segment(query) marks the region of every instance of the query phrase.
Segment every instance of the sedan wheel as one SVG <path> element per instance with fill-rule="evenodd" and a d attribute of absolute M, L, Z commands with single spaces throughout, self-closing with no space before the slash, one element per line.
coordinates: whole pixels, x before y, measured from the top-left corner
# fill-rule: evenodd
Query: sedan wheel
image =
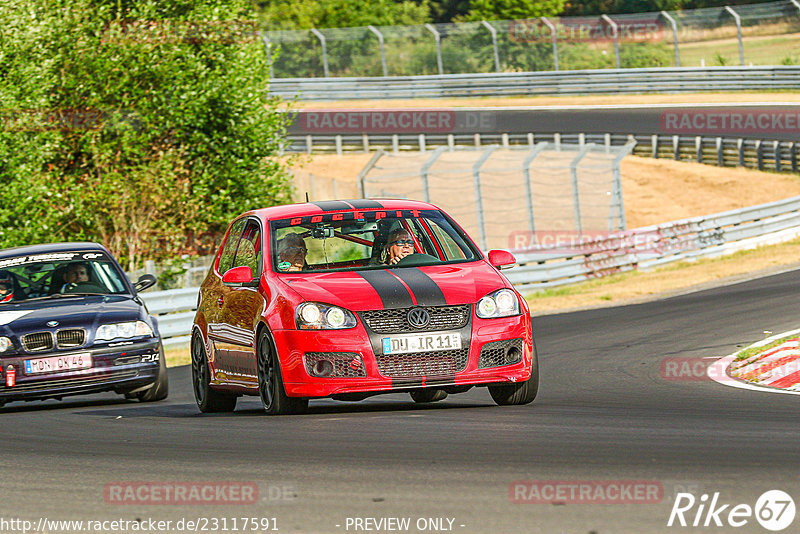
<path fill-rule="evenodd" d="M 259 394 L 265 413 L 272 415 L 277 415 L 301 413 L 308 407 L 308 399 L 291 397 L 286 395 L 278 359 L 272 343 L 266 332 L 262 332 L 259 337 L 257 353 L 258 384 Z"/>
<path fill-rule="evenodd" d="M 524 382 L 506 385 L 490 386 L 488 388 L 491 396 L 497 405 L 523 405 L 531 403 L 536 397 L 538 392 L 539 380 L 539 368 L 538 357 L 534 342 L 534 353 L 532 367 L 531 377 Z"/>
<path fill-rule="evenodd" d="M 199 334 L 194 334 L 191 347 L 192 365 L 192 374 L 193 388 L 197 404 L 201 412 L 205 413 L 222 412 L 232 412 L 235 408 L 237 400 L 236 395 L 222 393 L 215 390 L 210 387 L 210 371 L 202 338 Z"/>

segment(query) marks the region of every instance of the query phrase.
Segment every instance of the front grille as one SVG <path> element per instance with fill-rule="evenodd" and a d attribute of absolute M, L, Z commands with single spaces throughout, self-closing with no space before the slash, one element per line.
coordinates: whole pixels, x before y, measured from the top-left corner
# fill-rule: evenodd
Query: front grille
<path fill-rule="evenodd" d="M 408 323 L 407 316 L 412 307 L 366 311 L 360 313 L 362 319 L 372 331 L 381 334 L 420 331 L 453 330 L 464 327 L 470 319 L 472 306 L 468 304 L 459 306 L 444 306 L 422 307 L 430 314 L 430 321 L 428 325 L 422 328 L 414 328 Z"/>
<path fill-rule="evenodd" d="M 25 335 L 22 338 L 22 344 L 26 351 L 32 352 L 43 351 L 53 349 L 54 345 L 53 336 L 51 332 L 38 332 Z"/>
<path fill-rule="evenodd" d="M 133 370 L 124 370 L 122 371 L 116 371 L 106 372 L 99 376 L 78 377 L 55 380 L 51 380 L 43 379 L 16 385 L 12 387 L 6 387 L 4 381 L 0 383 L 0 391 L 11 392 L 20 392 L 41 391 L 50 390 L 54 388 L 65 388 L 75 386 L 90 386 L 100 384 L 106 382 L 136 377 L 139 371 Z"/>
<path fill-rule="evenodd" d="M 482 347 L 479 360 L 478 368 L 485 368 L 496 367 L 515 364 L 520 362 L 522 357 L 522 338 L 504 340 L 487 343 Z M 507 353 L 510 348 L 516 348 L 516 354 L 511 359 L 507 359 Z"/>
<path fill-rule="evenodd" d="M 355 353 L 344 353 L 325 352 L 321 353 L 305 353 L 305 364 L 307 372 L 312 376 L 319 376 L 314 370 L 315 365 L 320 361 L 327 360 L 333 364 L 333 372 L 326 377 L 339 378 L 355 378 L 367 376 L 363 362 L 360 356 Z"/>
<path fill-rule="evenodd" d="M 61 330 L 56 333 L 56 339 L 58 347 L 63 349 L 66 348 L 73 348 L 82 346 L 85 342 L 85 331 L 82 329 L 70 329 L 66 330 Z"/>
<path fill-rule="evenodd" d="M 436 351 L 420 353 L 376 355 L 376 360 L 380 373 L 386 377 L 449 376 L 464 370 L 467 366 L 469 347 L 456 350 Z"/>

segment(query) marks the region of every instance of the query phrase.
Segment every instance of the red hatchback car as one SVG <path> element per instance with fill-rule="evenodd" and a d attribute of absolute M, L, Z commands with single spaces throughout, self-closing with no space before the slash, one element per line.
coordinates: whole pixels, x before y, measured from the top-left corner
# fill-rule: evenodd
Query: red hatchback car
<path fill-rule="evenodd" d="M 259 395 L 267 414 L 297 413 L 306 409 L 309 399 L 328 397 L 339 400 L 361 400 L 374 394 L 408 392 L 415 402 L 433 402 L 477 386 L 486 386 L 497 405 L 529 404 L 537 395 L 539 372 L 528 305 L 499 270 L 516 262 L 510 253 L 494 249 L 485 256 L 455 221 L 435 206 L 419 201 L 362 199 L 286 205 L 246 212 L 232 222 L 202 287 L 191 341 L 194 394 L 201 412 L 233 411 L 240 395 Z"/>

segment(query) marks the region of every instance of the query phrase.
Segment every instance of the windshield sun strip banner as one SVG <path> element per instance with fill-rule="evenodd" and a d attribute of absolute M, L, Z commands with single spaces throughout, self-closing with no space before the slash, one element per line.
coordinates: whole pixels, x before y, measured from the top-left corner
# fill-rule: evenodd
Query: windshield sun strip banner
<path fill-rule="evenodd" d="M 109 261 L 103 252 L 84 251 L 82 252 L 64 252 L 40 254 L 21 256 L 5 259 L 0 259 L 0 269 L 13 267 L 21 265 L 30 264 L 52 262 L 89 261 L 100 259 L 103 261 Z"/>
<path fill-rule="evenodd" d="M 433 210 L 404 210 L 397 210 L 363 211 L 359 210 L 313 215 L 309 215 L 284 219 L 280 219 L 273 221 L 279 225 L 288 224 L 288 226 L 296 226 L 321 223 L 345 221 L 378 221 L 382 219 L 393 218 L 408 218 L 435 217 L 439 216 L 440 212 Z"/>

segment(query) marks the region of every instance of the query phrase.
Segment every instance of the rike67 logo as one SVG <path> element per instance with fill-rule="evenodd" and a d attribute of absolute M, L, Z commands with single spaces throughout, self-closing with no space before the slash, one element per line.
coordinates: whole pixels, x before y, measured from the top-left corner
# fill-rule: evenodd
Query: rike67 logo
<path fill-rule="evenodd" d="M 782 531 L 792 524 L 796 514 L 795 504 L 791 496 L 780 490 L 768 490 L 760 496 L 753 507 L 748 504 L 735 504 L 725 503 L 720 500 L 720 493 L 716 492 L 711 496 L 704 494 L 698 499 L 691 493 L 678 493 L 675 500 L 666 526 L 697 527 L 741 527 L 749 524 L 753 518 L 764 528 L 771 531 Z"/>

